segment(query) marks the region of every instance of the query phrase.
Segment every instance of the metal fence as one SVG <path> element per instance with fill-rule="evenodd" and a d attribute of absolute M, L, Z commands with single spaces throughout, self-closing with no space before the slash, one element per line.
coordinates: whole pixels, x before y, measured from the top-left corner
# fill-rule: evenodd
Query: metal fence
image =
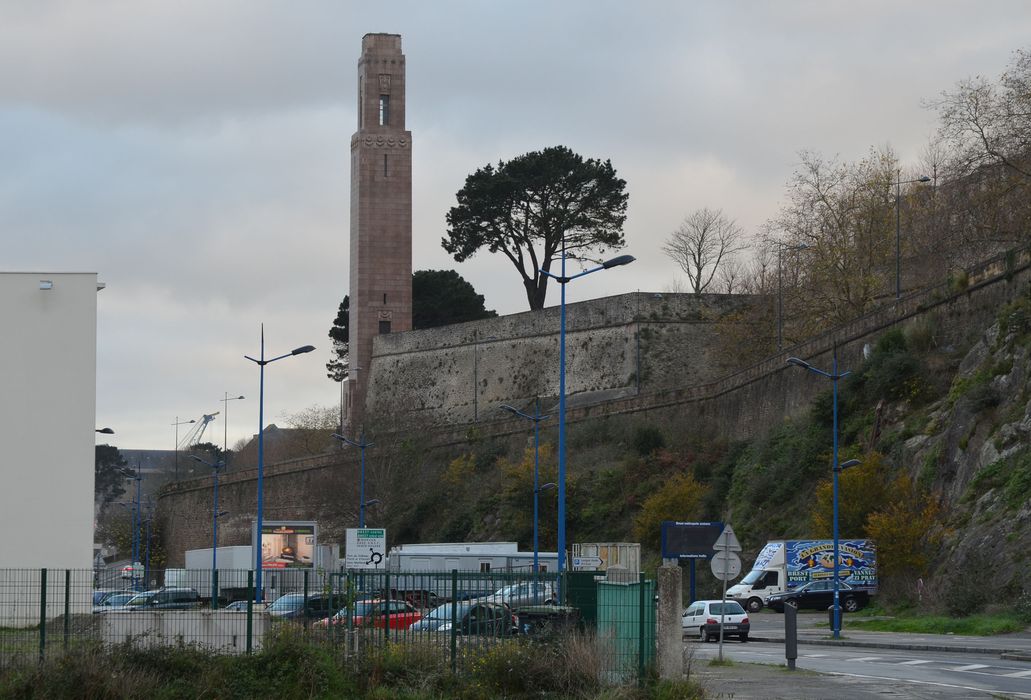
<path fill-rule="evenodd" d="M 425 572 L 286 570 L 264 572 L 265 602 L 255 602 L 254 571 L 171 570 L 150 572 L 149 586 L 129 570 L 125 578 L 107 579 L 105 590 L 95 586 L 100 579 L 93 570 L 50 569 L 0 570 L 0 667 L 38 661 L 83 645 L 195 645 L 223 655 L 257 652 L 274 631 L 289 629 L 317 644 L 328 644 L 345 659 L 359 660 L 378 653 L 436 655 L 456 673 L 464 672 L 475 659 L 505 645 L 561 642 L 573 635 L 594 652 L 600 680 L 620 683 L 641 677 L 654 658 L 655 636 L 654 582 L 609 583 L 594 581 L 594 574 L 568 573 L 559 578 L 554 574 L 522 571 L 460 572 Z"/>

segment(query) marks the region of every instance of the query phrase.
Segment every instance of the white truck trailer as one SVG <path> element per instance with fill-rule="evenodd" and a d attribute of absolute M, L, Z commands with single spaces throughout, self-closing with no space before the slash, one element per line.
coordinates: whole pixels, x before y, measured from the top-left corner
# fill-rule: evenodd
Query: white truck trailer
<path fill-rule="evenodd" d="M 263 585 L 266 591 L 264 598 L 270 600 L 284 593 L 302 590 L 304 586 L 304 572 L 308 571 L 309 590 L 317 590 L 324 586 L 326 574 L 339 570 L 339 545 L 319 545 L 316 550 L 316 560 L 314 569 L 264 569 L 263 574 Z M 223 602 L 246 599 L 248 594 L 248 574 L 255 569 L 251 545 L 218 547 L 215 563 L 218 571 L 218 598 Z M 213 592 L 212 579 L 212 548 L 186 550 L 184 568 L 167 569 L 165 573 L 164 586 L 194 588 L 203 600 L 210 601 Z"/>
<path fill-rule="evenodd" d="M 810 581 L 828 579 L 833 580 L 834 566 L 833 540 L 778 540 L 767 543 L 757 557 L 750 572 L 737 584 L 726 590 L 727 597 L 737 600 L 750 612 L 758 612 L 765 605 L 769 596 L 793 589 Z M 877 585 L 876 550 L 873 540 L 839 540 L 838 568 L 840 581 L 875 594 Z"/>

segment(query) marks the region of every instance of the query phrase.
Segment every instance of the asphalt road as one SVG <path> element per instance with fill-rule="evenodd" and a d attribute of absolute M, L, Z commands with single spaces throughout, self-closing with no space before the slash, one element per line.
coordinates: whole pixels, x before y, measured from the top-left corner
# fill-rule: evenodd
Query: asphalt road
<path fill-rule="evenodd" d="M 754 698 L 832 698 L 839 700 L 879 697 L 915 698 L 966 698 L 989 697 L 1031 698 L 1031 662 L 1006 660 L 982 654 L 860 649 L 848 647 L 820 647 L 800 645 L 794 674 L 782 668 L 785 662 L 783 644 L 752 642 L 724 642 L 723 657 L 735 662 L 733 666 L 713 667 L 705 663 L 718 655 L 718 644 L 689 641 L 685 645 L 691 668 L 715 697 Z M 828 675 L 816 676 L 806 671 Z"/>

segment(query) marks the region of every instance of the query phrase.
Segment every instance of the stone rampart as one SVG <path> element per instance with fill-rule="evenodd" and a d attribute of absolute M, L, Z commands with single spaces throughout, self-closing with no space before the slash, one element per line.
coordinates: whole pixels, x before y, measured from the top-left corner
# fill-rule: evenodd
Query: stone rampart
<path fill-rule="evenodd" d="M 461 425 L 492 418 L 501 404 L 526 405 L 535 397 L 557 397 L 558 389 L 560 307 L 552 308 L 432 329 L 379 336 L 374 340 L 366 414 L 381 427 L 399 428 L 411 423 Z M 670 385 L 703 384 L 727 373 L 733 365 L 718 349 L 717 322 L 746 305 L 765 302 L 750 296 L 630 293 L 567 305 L 566 386 L 570 403 L 594 403 L 643 394 Z"/>
<path fill-rule="evenodd" d="M 566 420 L 571 423 L 608 417 L 639 415 L 664 419 L 686 431 L 717 434 L 724 438 L 743 439 L 761 434 L 790 416 L 807 409 L 815 395 L 829 387 L 827 381 L 786 364 L 786 357 L 797 356 L 828 370 L 836 347 L 841 370 L 859 367 L 864 345 L 873 343 L 887 330 L 898 324 L 921 323 L 932 329 L 936 346 L 960 350 L 977 340 L 1003 305 L 1028 294 L 1031 283 L 1031 253 L 1023 251 L 999 257 L 968 273 L 966 287 L 959 291 L 944 284 L 907 296 L 875 312 L 795 346 L 746 369 L 707 383 L 635 394 L 598 403 L 570 404 Z M 265 519 L 314 519 L 320 523 L 323 542 L 343 542 L 345 527 L 355 521 L 353 489 L 354 455 L 337 452 L 265 467 Z M 177 484 L 159 497 L 159 510 L 170 566 L 182 566 L 183 550 L 210 546 L 211 479 L 198 479 Z M 256 472 L 252 470 L 227 474 L 221 487 L 222 507 L 232 513 L 221 526 L 220 544 L 247 544 L 256 500 Z M 526 422 L 494 411 L 474 425 L 479 438 L 526 435 Z M 494 323 L 464 324 L 440 330 L 438 336 L 454 334 L 449 347 L 459 349 L 471 345 L 468 340 L 485 327 L 495 329 L 496 343 L 517 342 L 513 339 L 501 340 L 507 319 L 494 319 Z M 430 434 L 434 446 L 443 449 L 468 442 L 470 425 L 437 426 Z M 433 356 L 429 332 L 412 332 L 394 340 L 405 344 L 392 346 L 400 355 L 419 356 L 420 343 Z M 601 308 L 624 308 L 632 294 L 601 300 Z M 404 432 L 389 437 L 380 431 L 377 441 L 382 445 L 404 440 Z M 626 328 L 637 321 L 614 323 L 621 317 L 597 314 L 615 328 Z M 545 328 L 548 309 L 535 321 Z M 540 359 L 540 364 L 557 362 L 557 356 Z M 675 371 L 678 363 L 668 362 L 669 372 Z"/>

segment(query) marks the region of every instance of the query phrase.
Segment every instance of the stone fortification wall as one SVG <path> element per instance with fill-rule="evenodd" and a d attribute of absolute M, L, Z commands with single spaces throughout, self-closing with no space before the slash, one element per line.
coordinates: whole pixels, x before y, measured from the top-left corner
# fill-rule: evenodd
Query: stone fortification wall
<path fill-rule="evenodd" d="M 492 418 L 501 404 L 526 405 L 535 397 L 554 398 L 558 393 L 560 307 L 432 329 L 378 336 L 374 341 L 367 401 L 368 416 L 381 427 L 402 427 L 410 423 L 465 424 Z M 630 293 L 567 305 L 566 383 L 569 405 L 583 405 L 643 394 L 665 386 L 706 383 L 730 371 L 729 357 L 717 351 L 716 322 L 745 305 L 759 303 L 755 298 L 739 295 L 711 295 Z"/>
<path fill-rule="evenodd" d="M 340 484 L 350 476 L 350 454 L 336 451 L 324 455 L 267 465 L 263 475 L 265 497 L 264 520 L 317 520 L 320 542 L 344 542 L 346 523 L 355 510 L 352 498 L 340 492 Z M 157 517 L 167 552 L 167 567 L 183 567 L 186 550 L 212 547 L 212 478 L 196 478 L 169 485 L 159 497 Z M 228 473 L 220 478 L 219 509 L 229 513 L 219 519 L 219 546 L 251 545 L 251 524 L 255 517 L 257 493 L 257 470 L 242 470 Z"/>
<path fill-rule="evenodd" d="M 824 370 L 830 370 L 836 348 L 840 371 L 857 368 L 862 362 L 864 345 L 874 344 L 883 333 L 897 325 L 920 323 L 931 329 L 935 347 L 961 352 L 979 339 L 1003 305 L 1031 292 L 1031 249 L 1004 254 L 968 271 L 967 283 L 960 289 L 951 281 L 906 296 L 878 310 L 789 348 L 752 366 L 704 384 L 667 388 L 597 405 L 573 407 L 567 412 L 567 423 L 608 416 L 657 414 L 683 424 L 683 429 L 695 432 L 711 431 L 733 439 L 746 439 L 765 433 L 789 416 L 808 409 L 815 395 L 830 388 L 830 382 L 785 363 L 788 357 L 797 356 Z M 478 425 L 480 436 L 503 435 L 526 429 L 519 419 L 501 419 Z M 437 433 L 439 443 L 459 443 L 466 439 L 463 430 Z"/>
<path fill-rule="evenodd" d="M 567 422 L 638 415 L 658 419 L 692 433 L 708 431 L 737 440 L 762 434 L 789 416 L 807 409 L 815 395 L 829 387 L 829 382 L 786 364 L 787 356 L 797 356 L 828 370 L 836 346 L 841 369 L 854 369 L 860 365 L 863 347 L 897 324 L 922 323 L 933 329 L 935 343 L 944 350 L 953 347 L 959 352 L 978 339 L 1003 305 L 1029 292 L 1031 281 L 1031 255 L 1026 251 L 1000 257 L 970 272 L 968 286 L 958 291 L 945 284 L 911 295 L 841 327 L 790 348 L 751 367 L 708 383 L 650 391 L 601 403 L 569 407 Z M 356 520 L 353 502 L 354 454 L 335 453 L 268 466 L 265 471 L 266 519 L 316 519 L 320 524 L 322 541 L 343 542 L 344 528 Z M 158 512 L 170 566 L 181 566 L 184 549 L 211 546 L 211 479 L 197 479 L 174 486 L 159 497 Z M 223 508 L 232 514 L 220 525 L 220 544 L 248 544 L 256 497 L 256 473 L 252 470 L 227 474 L 220 492 Z M 526 421 L 501 418 L 496 410 L 476 424 L 479 437 L 526 435 Z M 438 449 L 468 442 L 468 425 L 455 425 L 449 429 L 442 426 L 429 433 Z M 415 357 L 419 345 L 430 337 L 428 332 L 406 333 L 390 339 L 411 344 L 404 349 Z M 471 329 L 491 323 L 456 326 L 440 331 L 454 334 L 451 347 L 461 348 Z M 389 436 L 379 432 L 378 443 L 403 442 L 404 434 Z M 538 317 L 543 327 L 548 313 L 557 313 L 549 308 Z M 667 351 L 676 346 L 677 341 L 666 341 Z M 508 319 L 494 319 L 499 329 Z M 669 371 L 675 371 L 677 363 L 669 361 Z M 693 306 L 695 312 L 701 314 L 703 306 Z"/>

